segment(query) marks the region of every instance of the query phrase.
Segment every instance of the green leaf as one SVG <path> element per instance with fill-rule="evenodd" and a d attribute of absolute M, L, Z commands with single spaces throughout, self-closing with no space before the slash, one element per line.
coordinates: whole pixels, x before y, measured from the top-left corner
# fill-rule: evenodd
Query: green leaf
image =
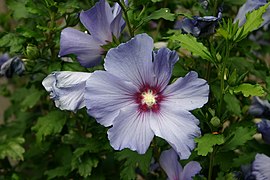
<path fill-rule="evenodd" d="M 220 135 L 209 134 L 205 134 L 205 135 L 199 138 L 195 138 L 195 142 L 199 143 L 198 144 L 197 148 L 194 150 L 198 152 L 198 155 L 206 156 L 209 152 L 213 152 L 213 146 L 218 145 L 220 145 L 224 143 L 224 139 L 223 135 L 219 134 Z"/>
<path fill-rule="evenodd" d="M 151 20 L 156 20 L 162 18 L 166 20 L 173 21 L 175 20 L 175 15 L 169 12 L 171 11 L 167 8 L 162 8 L 160 9 L 156 11 L 155 11 L 141 21 L 147 22 Z"/>
<path fill-rule="evenodd" d="M 9 9 L 13 11 L 13 13 L 12 13 L 14 18 L 18 20 L 22 18 L 27 18 L 29 15 L 26 9 L 25 4 L 26 3 L 25 0 L 17 0 L 15 1 L 7 1 L 7 6 L 8 4 Z"/>
<path fill-rule="evenodd" d="M 243 154 L 239 154 L 241 155 L 237 158 L 234 158 L 233 161 L 232 165 L 235 167 L 241 167 L 243 165 L 249 164 L 253 161 L 256 154 L 255 152 L 251 152 L 253 153 Z"/>
<path fill-rule="evenodd" d="M 119 161 L 124 161 L 124 162 L 121 168 L 121 174 L 120 172 L 121 179 L 136 179 L 136 176 L 135 169 L 138 168 L 144 173 L 146 174 L 148 171 L 149 167 L 152 157 L 152 152 L 153 151 L 149 150 L 144 154 L 142 154 L 142 155 L 128 149 L 125 149 L 120 152 L 116 153 L 116 156 Z"/>
<path fill-rule="evenodd" d="M 227 93 L 226 95 L 225 93 L 224 100 L 226 102 L 226 106 L 229 111 L 234 113 L 236 115 L 241 115 L 241 109 L 240 102 L 234 95 Z"/>
<path fill-rule="evenodd" d="M 12 138 L 7 138 L 6 136 L 2 136 L 1 138 L 0 136 L 0 159 L 4 159 L 5 157 L 9 157 L 16 160 L 24 160 L 23 154 L 25 151 L 23 147 L 20 145 L 23 144 L 25 142 L 24 138 L 20 137 Z"/>
<path fill-rule="evenodd" d="M 215 154 L 214 163 L 214 165 L 219 165 L 220 169 L 223 171 L 228 172 L 232 167 L 232 159 L 236 156 L 234 152 L 232 151 L 223 152 L 217 151 L 219 152 Z"/>
<path fill-rule="evenodd" d="M 237 93 L 241 92 L 245 97 L 252 96 L 263 96 L 265 92 L 264 91 L 263 86 L 262 88 L 259 84 L 251 85 L 253 84 L 244 83 L 238 86 L 233 88 L 233 92 L 236 93 Z"/>
<path fill-rule="evenodd" d="M 206 60 L 213 61 L 212 57 L 210 53 L 207 48 L 202 43 L 198 42 L 196 38 L 188 34 L 178 34 L 180 35 L 175 35 L 169 38 L 172 40 L 176 41 L 180 41 L 181 43 L 181 47 L 189 51 L 195 55 L 195 56 L 199 56 L 204 59 Z"/>
<path fill-rule="evenodd" d="M 238 41 L 242 40 L 243 39 L 251 32 L 259 28 L 264 20 L 262 17 L 262 15 L 263 15 L 270 4 L 270 2 L 262 6 L 256 10 L 253 11 L 246 14 L 246 21 L 244 25 L 238 29 L 237 33 L 236 34 L 235 40 Z"/>
<path fill-rule="evenodd" d="M 43 93 L 43 92 L 38 90 L 34 88 L 30 88 L 32 89 L 29 89 L 28 94 L 22 102 L 21 105 L 23 108 L 24 109 L 31 108 L 35 106 L 39 101 Z"/>
<path fill-rule="evenodd" d="M 218 174 L 218 178 L 217 176 L 216 180 L 236 180 L 235 175 L 232 173 L 225 174 L 224 172 L 219 172 Z"/>
<path fill-rule="evenodd" d="M 60 111 L 53 111 L 49 113 L 46 116 L 38 118 L 37 124 L 32 127 L 32 130 L 37 132 L 36 134 L 37 142 L 41 142 L 46 136 L 55 134 L 60 133 L 66 121 L 66 117 L 64 113 Z"/>
<path fill-rule="evenodd" d="M 80 175 L 84 177 L 90 176 L 92 171 L 92 167 L 93 168 L 97 167 L 99 161 L 97 160 L 99 159 L 94 158 L 90 158 L 85 160 L 80 164 L 79 163 L 78 170 Z"/>
<path fill-rule="evenodd" d="M 239 146 L 243 145 L 248 141 L 254 138 L 253 137 L 253 136 L 256 132 L 256 128 L 254 127 L 245 127 L 239 126 L 241 127 L 236 127 L 230 134 L 230 136 L 226 137 L 226 141 L 222 148 L 222 151 L 234 150 Z"/>
<path fill-rule="evenodd" d="M 57 167 L 57 168 L 45 171 L 45 173 L 44 174 L 48 176 L 48 179 L 53 179 L 57 177 L 66 177 L 70 172 L 70 167 L 68 166 L 60 166 L 62 167 Z"/>
<path fill-rule="evenodd" d="M 74 151 L 71 163 L 72 170 L 77 169 L 78 169 L 79 174 L 84 177 L 91 175 L 92 169 L 92 168 L 97 167 L 98 163 L 99 162 L 97 158 L 90 158 L 92 157 L 82 158 L 83 153 L 84 155 L 88 150 L 88 148 L 84 147 L 80 147 L 82 148 L 78 148 Z"/>
<path fill-rule="evenodd" d="M 16 34 L 12 33 L 9 33 L 0 38 L 0 47 L 6 47 L 10 48 L 9 52 L 10 54 L 17 53 L 21 53 L 21 52 L 23 48 L 23 43 L 26 41 L 20 37 Z"/>

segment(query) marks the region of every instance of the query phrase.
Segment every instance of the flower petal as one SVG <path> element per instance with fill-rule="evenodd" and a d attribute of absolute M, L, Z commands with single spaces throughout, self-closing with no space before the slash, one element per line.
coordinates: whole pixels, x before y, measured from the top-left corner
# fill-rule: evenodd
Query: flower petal
<path fill-rule="evenodd" d="M 96 65 L 101 62 L 101 55 L 103 52 L 102 48 L 100 46 L 101 44 L 96 41 L 91 35 L 87 34 L 72 28 L 66 28 L 61 32 L 60 45 L 60 50 L 59 55 L 62 56 L 70 54 L 74 54 L 78 57 L 77 58 L 81 65 L 88 68 Z"/>
<path fill-rule="evenodd" d="M 270 120 L 264 119 L 262 119 L 262 121 L 258 123 L 257 122 L 258 133 L 259 131 L 262 135 L 263 140 L 268 144 L 270 144 Z"/>
<path fill-rule="evenodd" d="M 258 118 L 260 117 L 263 118 L 269 118 L 270 116 L 270 103 L 266 100 L 262 100 L 258 97 L 256 96 L 252 98 L 252 103 L 249 109 L 249 113 L 254 116 Z"/>
<path fill-rule="evenodd" d="M 0 69 L 2 65 L 3 64 L 9 59 L 11 58 L 9 57 L 8 53 L 4 53 L 6 54 L 1 55 L 0 60 Z"/>
<path fill-rule="evenodd" d="M 146 84 L 151 84 L 153 78 L 152 67 L 152 58 L 153 42 L 152 38 L 145 34 L 139 34 L 126 43 L 124 43 L 115 48 L 109 50 L 106 56 L 104 66 L 107 71 L 116 76 L 124 80 L 129 81 L 138 86 Z"/>
<path fill-rule="evenodd" d="M 252 174 L 255 175 L 256 179 L 261 180 L 266 180 L 270 178 L 270 173 L 269 169 L 270 165 L 270 157 L 269 157 L 264 154 L 257 154 L 255 158 L 255 159 L 254 163 L 253 161 Z"/>
<path fill-rule="evenodd" d="M 165 97 L 164 101 L 162 103 L 166 104 L 166 106 L 170 106 L 172 108 L 181 110 L 191 110 L 202 107 L 208 100 L 209 90 L 209 86 L 205 80 L 198 78 L 198 74 L 196 72 L 192 71 L 189 73 L 184 77 L 181 77 L 178 79 L 172 84 L 166 87 L 166 88 L 163 93 Z"/>
<path fill-rule="evenodd" d="M 83 25 L 89 30 L 91 35 L 92 35 L 99 40 L 101 44 L 106 44 L 106 41 L 112 41 L 112 37 L 110 29 L 110 25 L 113 20 L 112 8 L 109 6 L 108 2 L 104 0 L 101 0 L 95 4 L 92 8 L 86 11 L 82 11 L 80 14 L 80 19 Z"/>
<path fill-rule="evenodd" d="M 163 151 L 160 156 L 160 157 L 159 161 L 162 168 L 166 173 L 169 179 L 172 180 L 180 180 L 180 175 L 182 171 L 182 167 L 179 162 L 178 160 L 178 156 L 174 149 L 170 149 L 170 150 Z"/>
<path fill-rule="evenodd" d="M 200 172 L 202 168 L 200 164 L 198 162 L 194 161 L 191 161 L 187 164 L 186 164 L 181 175 L 181 178 L 180 179 L 186 180 L 190 180 L 194 179 L 191 177 L 193 177 Z"/>
<path fill-rule="evenodd" d="M 177 51 L 172 51 L 167 48 L 161 48 L 155 53 L 154 57 L 154 61 L 153 66 L 155 77 L 156 77 L 155 80 L 156 81 L 154 85 L 160 87 L 160 91 L 162 91 L 168 84 L 171 77 L 174 64 L 178 61 L 179 58 L 176 52 Z"/>
<path fill-rule="evenodd" d="M 137 106 L 138 105 L 134 104 L 132 105 L 126 106 L 128 107 L 122 109 L 119 114 L 115 119 L 114 124 L 113 122 L 113 127 L 109 129 L 108 133 L 108 137 L 111 145 L 114 149 L 119 150 L 126 148 L 136 151 L 140 154 L 144 154 L 147 150 L 154 136 L 154 134 L 151 129 L 150 126 L 149 122 L 150 114 L 148 113 L 141 113 L 137 110 Z"/>
<path fill-rule="evenodd" d="M 176 110 L 170 107 L 162 106 L 160 107 L 161 111 L 158 113 L 153 113 L 153 117 L 150 122 L 151 129 L 153 130 L 155 135 L 160 137 L 164 139 L 179 153 L 180 159 L 187 159 L 190 155 L 192 150 L 195 146 L 194 138 L 200 135 L 200 128 L 196 125 L 200 122 L 190 112 L 181 110 Z"/>
<path fill-rule="evenodd" d="M 123 18 L 122 17 L 122 11 L 120 10 L 116 15 L 110 25 L 110 29 L 113 35 L 117 38 L 119 38 L 121 33 L 125 26 L 125 22 Z"/>
<path fill-rule="evenodd" d="M 55 102 L 56 107 L 57 107 L 62 110 L 66 110 L 75 111 L 84 107 L 85 105 L 84 99 L 85 85 L 86 81 L 91 75 L 91 73 L 73 72 L 67 71 L 64 71 L 60 72 L 54 72 L 47 76 L 42 82 L 43 85 L 46 90 L 46 91 L 50 92 L 50 96 Z"/>
<path fill-rule="evenodd" d="M 23 74 L 25 70 L 25 66 L 24 63 L 19 57 L 15 56 L 15 57 L 9 59 L 3 63 L 0 67 L 0 75 L 3 75 L 7 77 L 7 78 L 11 78 L 14 74 L 21 75 Z"/>
<path fill-rule="evenodd" d="M 110 126 L 115 118 L 118 114 L 121 109 L 133 103 L 134 103 L 134 95 L 138 90 L 134 85 L 128 82 L 123 81 L 117 77 L 107 72 L 103 71 L 95 71 L 92 75 L 87 81 L 86 86 L 86 91 L 85 95 L 86 105 L 89 115 L 90 115 L 96 118 L 97 122 L 105 126 Z"/>

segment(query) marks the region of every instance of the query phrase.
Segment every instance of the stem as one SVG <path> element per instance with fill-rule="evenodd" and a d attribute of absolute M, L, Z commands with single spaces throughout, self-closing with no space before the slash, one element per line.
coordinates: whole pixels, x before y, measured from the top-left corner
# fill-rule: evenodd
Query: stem
<path fill-rule="evenodd" d="M 55 60 L 57 57 L 57 55 L 55 51 L 55 45 L 53 41 L 53 36 L 55 32 L 54 28 L 55 26 L 55 13 L 51 11 L 50 12 L 50 24 L 49 28 L 48 43 L 49 48 L 50 46 L 51 56 L 52 58 L 50 59 Z"/>
<path fill-rule="evenodd" d="M 224 80 L 225 66 L 226 65 L 222 64 L 220 78 L 220 100 L 218 110 L 218 114 L 221 119 L 222 107 L 224 96 L 224 83 L 225 85 Z"/>
<path fill-rule="evenodd" d="M 208 177 L 208 180 L 212 180 L 213 165 L 214 157 L 214 151 L 210 154 L 210 158 L 209 156 L 210 160 L 209 165 Z"/>
<path fill-rule="evenodd" d="M 120 6 L 123 11 L 125 18 L 126 22 L 129 32 L 130 36 L 133 37 L 134 37 L 134 31 L 133 31 L 128 17 L 127 10 L 124 4 L 125 3 L 123 3 L 119 0 L 117 0 L 117 2 Z"/>
<path fill-rule="evenodd" d="M 222 107 L 225 91 L 225 84 L 224 80 L 226 64 L 227 60 L 228 60 L 231 48 L 229 43 L 227 40 L 225 43 L 225 52 L 224 57 L 221 64 L 222 68 L 221 66 L 220 82 L 220 100 L 218 110 L 218 114 L 221 119 Z"/>

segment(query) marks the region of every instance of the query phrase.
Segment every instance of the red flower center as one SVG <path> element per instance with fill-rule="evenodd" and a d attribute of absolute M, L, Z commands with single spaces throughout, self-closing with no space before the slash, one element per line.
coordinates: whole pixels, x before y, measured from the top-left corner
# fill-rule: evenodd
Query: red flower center
<path fill-rule="evenodd" d="M 141 88 L 140 92 L 139 92 L 135 94 L 136 102 L 137 103 L 139 104 L 138 109 L 139 107 L 139 111 L 144 112 L 152 111 L 154 112 L 158 112 L 160 108 L 160 103 L 163 98 L 162 94 L 160 93 L 158 88 L 146 86 L 142 88 Z"/>

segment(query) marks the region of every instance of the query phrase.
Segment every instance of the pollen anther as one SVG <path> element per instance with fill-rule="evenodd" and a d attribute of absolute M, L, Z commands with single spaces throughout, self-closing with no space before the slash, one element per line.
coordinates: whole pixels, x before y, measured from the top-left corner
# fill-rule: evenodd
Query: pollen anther
<path fill-rule="evenodd" d="M 153 92 L 152 90 L 147 90 L 149 91 L 146 91 L 141 94 L 142 98 L 142 104 L 146 104 L 150 109 L 155 103 L 156 105 L 156 96 Z"/>

